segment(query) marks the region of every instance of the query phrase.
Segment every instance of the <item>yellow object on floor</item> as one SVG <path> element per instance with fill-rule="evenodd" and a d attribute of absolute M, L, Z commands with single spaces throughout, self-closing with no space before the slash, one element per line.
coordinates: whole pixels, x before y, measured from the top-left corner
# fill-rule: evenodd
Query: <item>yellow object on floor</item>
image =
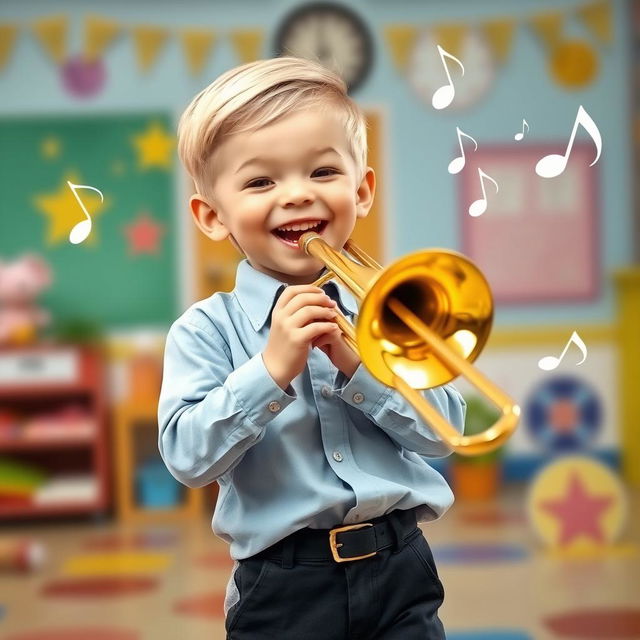
<path fill-rule="evenodd" d="M 161 572 L 167 569 L 171 562 L 171 556 L 167 554 L 155 553 L 108 553 L 106 554 L 87 554 L 74 556 L 67 560 L 62 569 L 62 574 L 75 576 L 84 575 L 120 575 Z"/>

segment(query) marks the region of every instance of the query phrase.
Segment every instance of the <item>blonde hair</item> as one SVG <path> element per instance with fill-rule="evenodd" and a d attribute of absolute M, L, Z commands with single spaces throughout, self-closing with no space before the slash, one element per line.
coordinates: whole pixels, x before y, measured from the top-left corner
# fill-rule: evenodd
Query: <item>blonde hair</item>
<path fill-rule="evenodd" d="M 182 114 L 178 126 L 178 151 L 180 159 L 195 183 L 198 192 L 208 198 L 213 180 L 211 159 L 216 146 L 225 135 L 254 131 L 297 109 L 323 106 L 329 104 L 336 106 L 343 116 L 351 153 L 355 162 L 359 181 L 365 175 L 367 148 L 366 120 L 360 108 L 347 94 L 346 84 L 337 74 L 316 62 L 297 57 L 280 57 L 257 61 L 236 67 L 224 73 L 197 95 Z"/>

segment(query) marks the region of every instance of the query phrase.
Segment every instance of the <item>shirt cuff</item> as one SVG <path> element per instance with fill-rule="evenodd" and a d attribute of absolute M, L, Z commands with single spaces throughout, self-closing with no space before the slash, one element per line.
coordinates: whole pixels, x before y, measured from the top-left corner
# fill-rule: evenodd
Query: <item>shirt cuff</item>
<path fill-rule="evenodd" d="M 393 393 L 394 389 L 382 383 L 373 376 L 362 363 L 360 363 L 350 380 L 346 381 L 346 376 L 341 372 L 338 373 L 335 383 L 335 390 L 338 396 L 342 398 L 345 402 L 367 414 L 374 415 L 379 408 L 383 405 L 389 396 Z"/>
<path fill-rule="evenodd" d="M 290 384 L 285 391 L 275 382 L 264 365 L 262 354 L 258 353 L 247 362 L 230 373 L 227 379 L 227 383 L 238 403 L 248 416 L 251 421 L 258 425 L 265 425 L 280 413 L 297 398 L 296 392 Z"/>

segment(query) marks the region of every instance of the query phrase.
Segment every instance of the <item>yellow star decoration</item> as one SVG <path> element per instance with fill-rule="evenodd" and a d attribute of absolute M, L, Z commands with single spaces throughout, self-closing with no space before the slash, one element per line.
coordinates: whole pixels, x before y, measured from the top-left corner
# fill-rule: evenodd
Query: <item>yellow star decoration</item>
<path fill-rule="evenodd" d="M 149 124 L 146 132 L 132 137 L 133 144 L 137 151 L 138 155 L 138 169 L 146 169 L 152 167 L 156 167 L 170 169 L 173 157 L 172 153 L 175 143 L 174 136 L 168 135 L 159 123 L 155 122 Z"/>
<path fill-rule="evenodd" d="M 68 172 L 55 193 L 39 194 L 33 197 L 33 203 L 37 210 L 49 218 L 49 226 L 46 241 L 48 245 L 60 244 L 62 242 L 69 242 L 69 235 L 74 226 L 86 218 L 84 213 L 67 181 L 77 185 L 84 184 L 75 172 Z M 109 199 L 105 196 L 103 204 L 98 193 L 92 190 L 76 188 L 78 196 L 83 203 L 92 220 L 92 231 L 83 244 L 95 245 L 95 218 L 102 213 L 110 204 Z M 98 189 L 99 186 L 91 185 Z"/>
<path fill-rule="evenodd" d="M 53 136 L 49 136 L 43 140 L 41 146 L 41 154 L 46 158 L 55 158 L 59 156 L 60 152 L 60 143 L 59 139 Z"/>

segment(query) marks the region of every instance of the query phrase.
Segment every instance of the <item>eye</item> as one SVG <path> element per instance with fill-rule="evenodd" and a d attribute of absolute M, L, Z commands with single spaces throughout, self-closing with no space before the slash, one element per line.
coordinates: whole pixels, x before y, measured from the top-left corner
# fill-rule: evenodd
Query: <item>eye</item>
<path fill-rule="evenodd" d="M 245 188 L 262 188 L 268 186 L 271 180 L 267 178 L 260 178 L 253 180 L 246 184 Z"/>
<path fill-rule="evenodd" d="M 340 172 L 336 169 L 331 167 L 325 167 L 317 169 L 313 172 L 313 176 L 324 177 L 336 174 Z"/>

